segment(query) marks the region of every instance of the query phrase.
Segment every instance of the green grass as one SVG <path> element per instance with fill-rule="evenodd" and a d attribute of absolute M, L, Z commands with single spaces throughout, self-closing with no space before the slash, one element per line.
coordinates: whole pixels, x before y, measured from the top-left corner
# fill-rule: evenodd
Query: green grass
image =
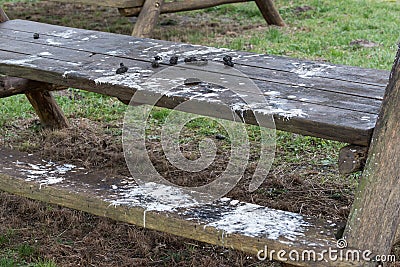
<path fill-rule="evenodd" d="M 197 14 L 208 14 L 216 21 L 225 18 L 233 18 L 240 24 L 248 23 L 261 25 L 261 28 L 252 28 L 240 31 L 236 38 L 217 33 L 204 34 L 199 30 L 185 31 L 185 39 L 192 43 L 242 50 L 314 60 L 322 60 L 334 63 L 390 70 L 399 40 L 400 8 L 400 1 L 370 0 L 340 0 L 336 1 L 318 0 L 280 0 L 275 2 L 288 27 L 265 27 L 265 22 L 254 3 L 248 3 L 215 7 L 199 11 L 185 13 L 185 16 L 197 16 Z M 302 164 L 306 159 L 317 166 L 334 168 L 337 163 L 337 152 L 342 143 L 277 131 L 277 149 L 283 151 L 276 160 L 275 164 Z M 122 122 L 126 106 L 114 98 L 74 89 L 66 96 L 56 96 L 56 99 L 65 113 L 69 118 L 86 118 L 108 124 L 117 124 Z M 31 267 L 56 267 L 53 261 L 38 258 L 38 253 L 34 245 L 27 242 L 13 247 L 10 242 L 15 234 L 12 230 L 0 236 L 0 267 L 26 266 Z M 0 141 L 14 138 L 18 133 L 19 125 L 14 123 L 19 119 L 36 118 L 35 113 L 24 95 L 0 99 Z M 199 135 L 214 135 L 222 132 L 221 128 L 211 119 L 196 119 L 185 125 Z M 360 172 L 343 178 L 324 173 L 318 177 L 320 185 L 333 178 L 338 183 L 356 183 Z M 149 122 L 154 126 L 162 126 L 171 110 L 157 108 L 152 112 Z M 268 196 L 277 196 L 287 193 L 284 187 L 259 188 Z M 370 48 L 349 45 L 351 41 L 363 39 L 379 44 L 379 46 Z M 104 31 L 116 31 L 122 28 L 122 23 L 127 20 L 122 18 L 115 24 L 105 26 Z M 253 126 L 247 126 L 252 141 L 259 138 L 259 130 Z M 164 257 L 177 261 L 186 256 L 171 251 Z M 179 38 L 180 31 L 172 30 L 163 36 Z M 295 12 L 298 7 L 310 6 L 309 10 L 302 12 Z M 121 135 L 121 130 L 109 128 L 110 134 Z M 64 23 L 70 23 L 73 19 L 67 16 L 59 19 Z M 30 147 L 35 146 L 27 140 L 18 147 Z M 85 20 L 73 20 L 79 25 L 86 26 Z M 331 198 L 341 198 L 340 193 L 333 193 Z M 33 135 L 38 129 L 33 125 L 30 129 Z M 10 1 L 0 0 L 0 5 Z M 161 138 L 150 134 L 149 138 Z M 30 9 L 25 14 L 29 15 Z M 97 16 L 103 16 L 100 12 Z"/>
<path fill-rule="evenodd" d="M 33 258 L 32 257 L 34 253 L 34 249 L 29 245 L 24 244 L 26 245 L 22 245 L 15 249 L 0 249 L 0 267 L 57 267 L 53 260 L 48 260 Z"/>
<path fill-rule="evenodd" d="M 389 69 L 395 54 L 399 37 L 398 26 L 400 22 L 400 3 L 395 1 L 364 0 L 314 1 L 275 1 L 278 9 L 288 26 L 283 28 L 273 27 L 263 29 L 259 31 L 250 30 L 245 32 L 237 38 L 227 38 L 212 44 L 242 50 L 251 45 L 254 52 L 282 55 L 300 58 L 325 60 L 333 63 L 381 69 Z M 250 15 L 254 19 L 259 14 L 256 6 L 251 2 L 234 9 L 235 15 L 239 20 Z M 350 45 L 350 42 L 358 39 L 363 39 L 378 43 L 379 47 L 369 48 L 364 48 Z M 222 14 L 233 8 L 221 7 L 215 7 L 216 12 Z M 308 5 L 311 9 L 304 12 L 295 12 L 296 8 Z M 257 18 L 262 21 L 261 15 Z"/>
<path fill-rule="evenodd" d="M 17 233 L 14 229 L 7 229 L 6 233 L 0 234 L 0 267 L 50 267 L 56 267 L 56 265 L 53 261 L 49 260 L 45 260 L 38 257 L 38 253 L 36 247 L 28 242 L 20 243 L 15 245 L 14 239 L 18 238 Z"/>
<path fill-rule="evenodd" d="M 244 30 L 236 37 L 226 37 L 210 39 L 214 34 L 204 36 L 200 31 L 185 32 L 187 39 L 195 43 L 232 48 L 242 50 L 251 47 L 250 51 L 317 60 L 324 60 L 334 63 L 390 70 L 399 39 L 398 25 L 400 25 L 400 5 L 399 1 L 367 0 L 341 0 L 337 1 L 319 0 L 301 0 L 297 1 L 281 0 L 275 2 L 288 27 L 263 27 L 259 29 Z M 109 122 L 122 121 L 125 109 L 124 105 L 117 100 L 105 96 L 78 90 L 71 90 L 70 97 L 60 96 L 57 100 L 68 117 L 78 118 L 83 117 L 107 123 Z M 244 3 L 232 5 L 225 5 L 198 11 L 185 13 L 185 16 L 196 16 L 200 13 L 208 15 L 224 27 L 223 22 L 225 18 L 233 18 L 241 24 L 245 23 L 258 23 L 264 26 L 265 22 L 254 3 Z M 294 155 L 300 151 L 308 150 L 311 154 L 323 150 L 329 155 L 332 150 L 337 150 L 341 144 L 334 142 L 308 137 L 297 136 L 293 138 L 291 134 L 279 132 L 277 141 L 290 155 L 285 160 L 294 162 L 298 160 Z M 24 96 L 15 96 L 0 100 L 0 127 L 11 124 L 10 120 L 35 117 L 35 113 Z M 214 134 L 219 131 L 218 127 L 206 120 L 189 123 L 188 127 L 193 129 L 202 134 Z M 157 108 L 152 114 L 150 121 L 157 125 L 161 125 L 170 111 Z M 379 46 L 371 48 L 350 45 L 350 42 L 359 39 L 364 39 L 379 44 Z M 12 128 L 1 133 L 7 138 L 13 138 L 14 132 Z M 325 163 L 332 162 L 331 158 L 327 158 Z M 305 12 L 298 12 L 300 6 Z M 179 34 L 171 31 L 168 35 Z M 119 21 L 114 27 L 118 27 Z M 114 134 L 119 135 L 120 131 Z"/>

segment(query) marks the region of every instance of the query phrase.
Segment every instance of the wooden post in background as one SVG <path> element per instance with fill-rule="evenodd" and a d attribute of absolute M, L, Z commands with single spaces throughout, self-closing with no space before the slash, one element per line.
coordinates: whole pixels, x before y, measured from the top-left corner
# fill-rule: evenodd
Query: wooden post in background
<path fill-rule="evenodd" d="M 225 4 L 237 3 L 244 2 L 248 2 L 253 0 L 200 0 L 202 1 L 196 0 L 186 0 L 182 1 L 165 2 L 161 7 L 160 14 L 195 10 L 207 8 Z M 131 7 L 129 8 L 120 8 L 119 11 L 122 16 L 136 16 L 140 14 L 142 7 Z"/>
<path fill-rule="evenodd" d="M 158 20 L 161 9 L 164 1 L 162 0 L 146 0 L 144 3 L 138 18 L 135 24 L 134 29 L 132 33 L 132 36 L 146 38 L 150 37 L 152 31 L 156 24 Z"/>
<path fill-rule="evenodd" d="M 6 21 L 10 19 L 8 17 L 2 8 L 0 6 L 0 23 Z"/>
<path fill-rule="evenodd" d="M 344 235 L 350 247 L 359 249 L 372 251 L 374 255 L 389 255 L 394 241 L 396 232 L 400 222 L 400 108 L 400 47 L 399 47 L 384 98 L 381 110 L 373 136 L 368 155 L 368 159 L 356 194 L 355 199 Z M 370 266 L 376 266 L 376 263 L 371 263 Z"/>
<path fill-rule="evenodd" d="M 26 96 L 30 102 L 39 118 L 43 127 L 53 129 L 58 129 L 65 128 L 69 126 L 67 118 L 65 116 L 56 102 L 50 91 L 45 90 L 41 91 L 37 91 L 33 90 L 25 93 Z"/>
<path fill-rule="evenodd" d="M 51 88 L 50 84 L 38 82 L 20 78 L 12 77 L 8 77 L 5 79 L 3 79 L 4 88 L 8 88 L 9 92 L 15 90 L 23 88 L 26 90 L 25 94 L 35 110 L 35 111 L 39 117 L 41 122 L 44 127 L 54 128 L 61 128 L 68 127 L 68 122 L 62 111 L 51 94 L 47 89 Z M 4 22 L 10 20 L 4 11 L 0 6 L 0 23 Z M 32 90 L 25 89 L 29 87 Z"/>
<path fill-rule="evenodd" d="M 285 24 L 283 20 L 275 6 L 273 2 L 273 0 L 255 0 L 258 7 L 267 23 L 271 25 L 284 26 L 285 26 Z"/>
<path fill-rule="evenodd" d="M 150 37 L 150 35 L 157 22 L 160 13 L 168 13 L 200 9 L 227 3 L 247 2 L 247 0 L 207 0 L 203 1 L 193 0 L 187 0 L 179 2 L 168 2 L 164 4 L 164 0 L 146 0 L 142 7 L 126 8 L 120 8 L 119 10 L 122 15 L 127 16 L 135 16 L 139 13 L 139 16 L 134 28 L 132 35 L 139 37 Z M 273 0 L 255 0 L 256 3 L 260 11 L 269 25 L 286 26 L 278 11 L 275 7 Z"/>

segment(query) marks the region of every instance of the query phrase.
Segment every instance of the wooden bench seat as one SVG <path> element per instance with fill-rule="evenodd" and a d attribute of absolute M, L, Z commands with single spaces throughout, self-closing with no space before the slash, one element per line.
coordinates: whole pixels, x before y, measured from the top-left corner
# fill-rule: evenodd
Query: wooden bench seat
<path fill-rule="evenodd" d="M 49 203 L 57 204 L 71 208 L 157 230 L 213 244 L 241 250 L 249 253 L 256 254 L 267 246 L 268 251 L 278 251 L 288 247 L 301 255 L 305 251 L 313 250 L 317 253 L 330 248 L 336 248 L 335 234 L 338 230 L 338 225 L 331 221 L 313 218 L 294 213 L 271 209 L 258 205 L 241 202 L 228 198 L 224 198 L 211 204 L 203 205 L 197 204 L 181 191 L 176 188 L 149 183 L 145 186 L 137 187 L 132 177 L 111 176 L 100 172 L 94 172 L 72 165 L 50 162 L 33 155 L 0 148 L 0 189 Z M 297 265 L 321 266 L 321 261 L 312 260 L 290 262 Z M 157 202 L 155 193 L 161 190 L 171 197 L 171 202 L 164 198 L 162 202 Z M 194 204 L 186 207 L 181 207 L 175 203 L 177 199 Z M 351 262 L 344 262 L 342 266 L 353 266 Z M 337 266 L 336 263 L 329 263 L 323 266 Z M 276 252 L 273 258 L 277 258 Z"/>
<path fill-rule="evenodd" d="M 254 97 L 265 97 L 266 104 L 255 107 L 246 107 L 233 95 L 212 95 L 206 98 L 199 96 L 196 90 L 178 90 L 163 97 L 162 106 L 171 107 L 188 99 L 195 99 L 206 104 L 220 100 L 230 105 L 238 114 L 242 114 L 246 123 L 256 124 L 250 110 L 254 110 L 259 117 L 273 115 L 277 129 L 360 145 L 368 146 L 373 131 L 387 82 L 388 72 L 376 70 L 314 62 L 287 58 L 176 43 L 158 40 L 142 39 L 114 34 L 49 25 L 30 21 L 12 20 L 0 24 L 0 73 L 45 82 L 78 88 L 117 97 L 127 103 L 139 88 L 139 84 L 154 74 L 170 66 L 169 58 L 176 53 L 182 62 L 185 56 L 197 55 L 215 62 L 222 62 L 223 55 L 230 55 L 234 58 L 235 68 L 253 80 L 263 95 Z M 156 54 L 163 57 L 160 69 L 152 68 L 151 62 Z M 114 73 L 122 61 L 129 68 L 128 72 L 122 75 Z M 177 67 L 190 70 L 190 65 L 181 63 Z M 243 95 L 254 94 L 244 88 L 240 90 Z M 40 38 L 35 40 L 32 36 L 36 32 L 40 34 Z M 154 89 L 154 95 L 161 94 Z"/>

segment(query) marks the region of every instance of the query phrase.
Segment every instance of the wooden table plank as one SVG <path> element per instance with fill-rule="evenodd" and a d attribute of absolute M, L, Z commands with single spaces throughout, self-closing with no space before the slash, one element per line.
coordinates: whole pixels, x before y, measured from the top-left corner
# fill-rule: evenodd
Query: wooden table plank
<path fill-rule="evenodd" d="M 384 85 L 376 86 L 369 85 L 367 86 L 356 83 L 347 83 L 343 81 L 336 81 L 332 84 L 320 78 L 316 79 L 316 81 L 329 90 L 324 90 L 316 87 L 315 83 L 310 85 L 290 82 L 294 78 L 285 79 L 288 73 L 284 72 L 276 73 L 278 72 L 265 69 L 260 70 L 252 68 L 251 71 L 247 70 L 245 66 L 237 65 L 237 68 L 245 73 L 250 75 L 251 78 L 262 81 L 270 82 L 269 86 L 281 88 L 278 92 L 287 92 L 282 94 L 283 97 L 292 96 L 297 90 L 293 88 L 307 88 L 307 90 L 302 90 L 304 93 L 309 92 L 308 96 L 302 97 L 298 97 L 298 99 L 305 98 L 310 98 L 310 96 L 321 96 L 326 99 L 332 99 L 328 96 L 324 97 L 325 92 L 338 91 L 341 93 L 342 98 L 348 95 L 349 101 L 347 102 L 361 103 L 365 97 L 365 108 L 374 107 L 374 111 L 369 111 L 362 109 L 354 109 L 356 110 L 370 112 L 377 112 L 376 109 L 379 109 L 380 101 L 368 101 L 368 98 L 381 99 Z M 116 51 L 104 51 L 108 46 L 99 40 L 102 45 L 103 46 L 93 50 L 92 40 L 88 37 L 81 38 L 87 40 L 87 45 L 83 44 L 81 40 L 77 39 L 72 49 L 86 50 L 91 53 L 107 53 L 112 54 Z M 71 45 L 71 40 L 66 41 L 55 36 L 56 39 L 51 39 L 51 43 L 67 45 Z M 136 59 L 132 55 L 133 52 L 129 51 L 119 52 L 126 57 Z M 358 92 L 352 93 L 357 86 L 360 87 Z M 40 41 L 44 44 L 47 44 L 48 39 Z M 149 55 L 145 60 L 150 61 L 151 57 Z M 317 101 L 317 103 L 323 104 L 323 101 Z M 370 92 L 374 93 L 375 95 L 367 94 Z M 328 104 L 333 102 L 327 101 Z M 141 50 L 145 48 L 137 48 Z M 351 98 L 355 95 L 355 99 Z M 343 107 L 348 109 L 350 107 Z M 360 95 L 363 98 L 359 98 Z"/>
<path fill-rule="evenodd" d="M 303 60 L 284 57 L 265 55 L 248 52 L 236 51 L 225 49 L 212 48 L 196 45 L 183 44 L 160 40 L 133 38 L 129 36 L 111 35 L 109 33 L 78 29 L 21 20 L 13 20 L 0 25 L 0 29 L 8 29 L 28 32 L 31 33 L 40 31 L 47 34 L 57 37 L 62 37 L 66 39 L 76 39 L 76 36 L 84 36 L 95 35 L 101 39 L 110 39 L 117 38 L 121 45 L 115 47 L 115 50 L 119 49 L 123 52 L 137 53 L 143 50 L 142 57 L 146 57 L 156 55 L 166 47 L 173 47 L 177 53 L 181 53 L 186 50 L 192 51 L 195 49 L 201 54 L 205 55 L 222 54 L 229 52 L 236 53 L 239 62 L 243 65 L 283 71 L 289 72 L 293 72 L 299 69 L 305 71 L 309 68 L 315 67 L 316 63 L 308 60 Z M 389 71 L 370 69 L 341 65 L 335 65 L 327 63 L 319 63 L 326 71 L 316 71 L 309 73 L 297 74 L 297 77 L 306 81 L 315 77 L 320 77 L 353 82 L 356 83 L 381 86 L 386 84 L 388 79 Z M 65 31 L 72 30 L 73 34 L 65 35 Z M 21 33 L 16 32 L 18 36 Z"/>
<path fill-rule="evenodd" d="M 67 64 L 63 61 L 39 57 L 35 57 L 0 51 L 0 72 L 25 78 L 47 82 L 51 81 L 62 85 L 75 87 L 103 94 L 117 97 L 124 100 L 130 100 L 137 89 L 138 83 L 132 82 L 134 80 L 140 83 L 140 79 L 145 79 L 147 74 L 146 70 L 139 67 L 132 67 L 141 72 L 134 72 L 119 76 L 112 71 L 103 74 L 89 65 L 84 67 L 78 64 Z M 266 116 L 267 120 L 274 113 L 277 129 L 311 135 L 355 144 L 366 145 L 376 120 L 376 116 L 364 113 L 298 102 L 291 100 L 285 100 L 285 102 L 279 101 L 273 107 L 273 113 L 269 112 L 271 106 L 266 102 L 265 109 L 261 106 L 252 109 L 261 116 Z M 163 106 L 172 107 L 199 94 L 194 88 L 182 95 L 178 92 L 174 95 L 164 98 Z M 233 104 L 232 108 L 244 115 L 246 122 L 256 124 L 251 113 L 246 112 L 246 107 L 225 100 L 229 104 Z M 219 100 L 220 95 L 213 95 L 205 99 L 200 94 L 200 99 L 205 107 Z M 117 66 L 119 59 L 111 57 L 106 65 Z M 160 92 L 152 91 L 155 95 L 161 96 Z M 305 114 L 296 114 L 300 111 Z M 148 94 L 153 93 L 148 89 Z M 111 64 L 112 60 L 116 64 Z"/>
<path fill-rule="evenodd" d="M 313 88 L 309 88 L 302 86 L 296 86 L 262 80 L 254 79 L 254 81 L 266 98 L 289 99 L 306 103 L 320 104 L 321 105 L 358 111 L 373 114 L 377 114 L 379 110 L 381 101 L 363 97 L 340 94 L 336 92 L 322 91 Z M 96 61 L 100 63 L 94 67 L 98 72 L 102 69 L 110 68 L 110 66 L 105 66 L 109 61 L 109 56 L 98 56 L 92 57 L 92 53 L 79 50 L 75 50 L 56 46 L 50 46 L 45 44 L 29 43 L 29 55 L 64 60 L 71 63 L 78 64 L 89 64 Z M 13 40 L 12 52 L 22 53 L 26 53 L 26 49 L 27 43 L 23 41 Z M 9 50 L 9 39 L 0 37 L 0 50 Z M 137 66 L 144 68 L 148 67 L 149 63 L 142 62 L 138 62 Z M 126 65 L 131 62 L 124 59 L 120 59 Z M 247 93 L 244 89 L 243 93 Z M 118 66 L 119 63 L 114 63 Z"/>
<path fill-rule="evenodd" d="M 159 54 L 164 55 L 164 63 L 172 51 L 187 56 L 193 54 L 205 55 L 212 60 L 216 58 L 220 59 L 227 51 L 223 49 L 209 48 L 148 39 L 139 39 L 127 36 L 55 26 L 32 22 L 20 21 L 0 24 L 0 58 L 2 58 L 0 69 L 2 73 L 79 88 L 118 97 L 126 101 L 130 99 L 141 83 L 157 72 L 166 69 L 169 65 L 163 63 L 159 69 L 152 69 L 150 62 L 153 56 Z M 235 68 L 248 75 L 260 88 L 260 95 L 245 88 L 240 88 L 238 93 L 248 95 L 252 98 L 265 98 L 264 106 L 250 107 L 261 116 L 269 116 L 273 114 L 279 129 L 362 145 L 367 145 L 375 123 L 385 85 L 371 82 L 371 76 L 353 81 L 337 80 L 321 76 L 327 75 L 332 68 L 339 74 L 344 69 L 357 73 L 366 73 L 363 68 L 331 66 L 317 75 L 305 73 L 301 74 L 287 70 L 287 63 L 275 57 L 253 55 L 259 59 L 264 57 L 265 65 L 254 67 L 246 61 L 245 53 L 229 51 L 229 55 L 236 52 L 239 56 Z M 171 106 L 194 97 L 203 103 L 224 101 L 233 107 L 241 107 L 236 112 L 243 113 L 247 122 L 255 123 L 254 118 L 237 99 L 224 95 L 218 95 L 200 98 L 194 87 L 183 94 L 177 92 L 164 99 L 164 105 Z M 125 75 L 116 75 L 115 71 L 121 61 L 130 68 Z M 272 69 L 266 65 L 280 60 L 282 66 Z M 178 65 L 182 72 L 190 70 L 191 66 L 183 63 Z M 297 81 L 300 74 L 310 84 L 301 84 Z M 33 28 L 40 33 L 40 39 L 33 39 Z M 215 75 L 215 69 L 203 69 L 211 75 Z M 160 92 L 154 91 L 149 93 L 162 95 Z M 174 83 L 183 77 L 176 77 Z M 9 27 L 21 27 L 13 30 Z M 28 45 L 32 49 L 25 49 Z"/>
<path fill-rule="evenodd" d="M 330 91 L 337 91 L 345 94 L 382 99 L 385 84 L 388 76 L 388 72 L 345 66 L 326 64 L 280 57 L 274 57 L 244 52 L 231 51 L 231 50 L 172 43 L 164 41 L 147 39 L 139 39 L 135 40 L 114 36 L 115 40 L 106 33 L 89 32 L 80 30 L 69 32 L 64 27 L 64 30 L 44 27 L 45 37 L 50 39 L 35 40 L 39 42 L 66 46 L 75 49 L 83 49 L 95 53 L 104 53 L 106 48 L 110 48 L 109 43 L 113 43 L 112 50 L 107 51 L 116 54 L 123 54 L 129 58 L 149 61 L 157 54 L 164 56 L 164 62 L 168 62 L 169 58 L 172 54 L 193 55 L 194 51 L 210 59 L 221 61 L 223 55 L 229 53 L 234 57 L 238 69 L 255 78 L 297 86 L 302 85 L 307 87 Z M 31 32 L 17 32 L 13 30 L 11 35 L 4 30 L 2 34 L 14 38 L 26 38 L 31 41 Z M 106 42 L 94 42 L 87 36 L 93 36 Z M 249 67 L 254 67 L 251 72 L 245 69 Z"/>
<path fill-rule="evenodd" d="M 173 53 L 186 55 L 191 54 L 195 51 L 209 58 L 221 60 L 222 56 L 227 53 L 232 54 L 237 62 L 238 67 L 257 67 L 261 68 L 258 77 L 262 79 L 274 77 L 280 77 L 274 81 L 288 83 L 294 85 L 304 84 L 304 86 L 313 87 L 329 90 L 337 90 L 342 93 L 367 97 L 382 99 L 383 92 L 378 89 L 385 85 L 389 72 L 336 65 L 324 64 L 279 57 L 273 57 L 251 53 L 232 51 L 224 49 L 211 48 L 181 44 L 149 39 L 148 42 L 142 39 L 135 40 L 113 36 L 119 40 L 112 41 L 112 36 L 107 36 L 110 34 L 83 31 L 81 30 L 71 30 L 69 35 L 67 28 L 55 30 L 51 27 L 47 30 L 45 26 L 43 31 L 48 30 L 46 37 L 51 36 L 56 40 L 50 39 L 49 45 L 61 43 L 66 46 L 76 49 L 86 49 L 91 52 L 98 53 L 102 53 L 106 52 L 104 49 L 110 41 L 114 46 L 112 52 L 126 55 L 133 59 L 145 60 L 150 61 L 155 54 L 166 55 L 172 55 Z M 15 38 L 27 38 L 31 39 L 31 32 L 25 32 L 25 33 L 12 31 Z M 101 43 L 97 41 L 95 46 L 88 36 L 88 35 L 108 41 Z M 350 81 L 352 85 L 350 88 L 342 88 L 346 81 Z M 7 31 L 3 31 L 3 35 L 12 36 L 7 35 Z M 46 40 L 42 39 L 35 42 L 43 42 Z M 165 63 L 170 58 L 165 56 Z M 278 76 L 276 72 L 280 72 Z"/>
<path fill-rule="evenodd" d="M 312 249 L 319 253 L 326 249 L 336 249 L 336 242 L 334 235 L 338 230 L 338 226 L 334 221 L 313 218 L 294 213 L 276 210 L 227 198 L 208 204 L 200 204 L 177 188 L 151 183 L 138 187 L 135 183 L 133 178 L 124 176 L 110 175 L 105 172 L 88 172 L 82 167 L 54 162 L 49 159 L 42 159 L 38 156 L 0 148 L 0 189 L 15 194 L 50 203 L 56 204 L 148 228 L 210 243 L 240 250 L 250 253 L 256 254 L 267 246 L 269 251 L 273 250 L 277 251 L 284 249 L 288 251 L 295 250 L 301 255 L 303 251 Z M 303 266 L 355 266 L 355 262 L 329 262 L 308 260 L 290 262 L 296 265 Z M 171 195 L 171 199 L 158 199 L 151 193 L 157 190 L 163 190 L 167 192 L 166 196 Z M 181 203 L 175 203 L 178 198 Z"/>

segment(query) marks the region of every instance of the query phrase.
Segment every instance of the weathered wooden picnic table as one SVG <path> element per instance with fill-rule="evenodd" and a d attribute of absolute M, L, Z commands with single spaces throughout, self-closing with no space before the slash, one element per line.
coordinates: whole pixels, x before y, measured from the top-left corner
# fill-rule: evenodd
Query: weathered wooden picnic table
<path fill-rule="evenodd" d="M 29 79 L 83 89 L 116 97 L 125 102 L 130 100 L 140 84 L 153 74 L 170 66 L 169 61 L 171 56 L 178 55 L 182 63 L 185 57 L 196 55 L 222 64 L 224 55 L 231 55 L 235 63 L 235 68 L 250 77 L 260 89 L 266 101 L 265 106 L 247 107 L 250 112 L 253 108 L 260 116 L 273 114 L 277 129 L 349 143 L 367 146 L 374 128 L 387 81 L 388 72 L 322 63 L 215 48 L 168 42 L 160 40 L 142 39 L 100 32 L 75 29 L 13 19 L 0 25 L 1 34 L 0 55 L 2 60 L 0 68 L 1 72 L 9 75 L 22 76 Z M 212 95 L 204 101 L 226 97 L 226 102 L 242 111 L 247 123 L 256 123 L 246 111 L 246 106 L 235 106 L 237 99 L 228 95 Z M 196 96 L 197 92 L 193 91 L 176 92 L 172 97 L 163 97 L 170 106 Z M 127 73 L 121 75 L 114 73 L 122 61 L 129 69 Z M 157 54 L 162 57 L 160 68 L 153 68 L 151 62 Z M 183 69 L 190 68 L 189 64 L 183 63 L 177 66 Z M 40 39 L 32 38 L 35 32 L 40 33 Z M 248 93 L 245 88 L 241 88 L 243 94 Z"/>
<path fill-rule="evenodd" d="M 188 100 L 195 101 L 204 108 L 195 110 L 198 114 L 220 117 L 225 115 L 218 113 L 218 105 L 228 105 L 245 123 L 256 124 L 255 116 L 269 118 L 273 116 L 277 129 L 344 142 L 365 147 L 369 146 L 379 114 L 389 75 L 387 71 L 376 70 L 215 48 L 156 40 L 57 26 L 22 20 L 13 20 L 0 23 L 0 73 L 23 79 L 6 78 L 0 93 L 0 98 L 20 93 L 26 93 L 44 124 L 59 126 L 55 121 L 65 120 L 50 93 L 53 84 L 65 87 L 73 87 L 115 97 L 127 104 L 136 92 L 160 97 L 159 106 L 173 108 Z M 90 174 L 86 171 L 70 165 L 59 165 L 22 153 L 1 148 L 0 153 L 2 160 L 0 164 L 0 189 L 47 202 L 54 203 L 177 235 L 238 249 L 252 253 L 268 248 L 277 251 L 281 249 L 304 251 L 314 249 L 317 253 L 336 246 L 335 234 L 339 228 L 335 222 L 317 219 L 225 198 L 210 204 L 191 207 L 178 207 L 158 209 L 156 201 L 150 196 L 155 189 L 160 190 L 160 185 L 149 184 L 144 187 L 137 187 L 131 177 L 110 177 L 104 179 L 105 174 L 100 172 Z M 392 220 L 388 215 L 395 207 L 394 199 L 388 202 L 391 206 L 382 210 L 383 227 L 367 221 L 371 214 L 378 213 L 386 198 L 377 198 L 379 188 L 395 191 L 393 174 L 398 166 L 389 166 L 378 179 L 368 176 L 363 182 L 350 218 L 349 238 L 356 249 L 370 249 L 367 235 L 373 235 L 379 246 L 372 253 L 384 253 L 390 246 L 399 223 L 397 213 Z M 256 93 L 243 86 L 237 94 L 210 84 L 184 85 L 185 79 L 192 78 L 192 65 L 184 62 L 184 58 L 192 56 L 208 60 L 201 71 L 215 76 L 219 74 L 206 66 L 219 63 L 225 70 L 225 78 L 233 68 L 247 75 L 261 90 Z M 175 55 L 180 58 L 176 67 L 181 75 L 169 80 L 175 88 L 166 94 L 155 86 L 143 88 L 140 84 L 170 66 L 170 57 Z M 321 262 L 288 260 L 292 265 L 309 266 L 358 266 L 359 262 L 349 261 L 339 262 L 325 261 Z M 396 150 L 396 145 L 387 145 L 390 139 L 379 139 L 383 131 L 382 125 L 374 135 L 380 147 L 372 146 L 373 153 L 382 148 L 392 152 Z M 264 100 L 255 106 L 247 105 L 241 99 L 240 95 L 251 95 Z M 177 188 L 163 186 L 166 195 L 185 197 Z M 375 173 L 374 166 L 381 158 L 373 156 L 368 167 L 368 174 Z M 233 56 L 234 67 L 224 66 L 222 58 L 227 55 Z M 386 94 L 394 94 L 397 79 L 392 72 L 392 81 Z M 158 69 L 151 66 L 155 56 L 162 57 Z M 129 68 L 125 73 L 116 74 L 121 62 Z M 386 103 L 397 100 L 386 96 Z M 368 202 L 370 195 L 374 198 L 373 203 Z M 389 123 L 387 131 L 393 133 Z"/>

